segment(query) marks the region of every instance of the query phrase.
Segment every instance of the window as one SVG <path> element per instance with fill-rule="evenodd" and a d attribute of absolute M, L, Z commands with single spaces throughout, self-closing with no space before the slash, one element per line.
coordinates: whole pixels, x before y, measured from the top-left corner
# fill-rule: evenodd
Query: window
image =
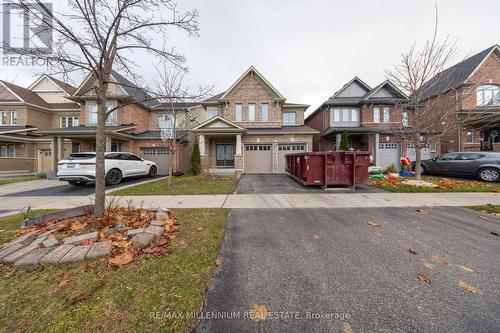
<path fill-rule="evenodd" d="M 7 111 L 1 111 L 0 114 L 0 125 L 7 125 Z"/>
<path fill-rule="evenodd" d="M 160 130 L 162 138 L 172 138 L 173 134 L 174 124 L 174 120 L 172 115 L 170 114 L 161 114 L 159 115 L 158 116 L 158 127 Z"/>
<path fill-rule="evenodd" d="M 251 103 L 252 104 L 248 104 L 248 121 L 255 121 L 255 104 Z"/>
<path fill-rule="evenodd" d="M 409 115 L 407 111 L 403 111 L 405 112 L 402 112 L 402 123 L 403 127 L 408 127 L 409 125 Z"/>
<path fill-rule="evenodd" d="M 243 108 L 242 104 L 238 103 L 239 104 L 235 104 L 235 121 L 237 122 L 241 122 L 243 118 Z"/>
<path fill-rule="evenodd" d="M 284 112 L 283 115 L 283 125 L 288 125 L 288 126 L 292 125 L 296 125 L 296 113 L 294 112 Z"/>
<path fill-rule="evenodd" d="M 500 105 L 500 86 L 496 85 L 481 85 L 477 87 L 476 92 L 477 105 L 479 106 L 486 105 Z"/>
<path fill-rule="evenodd" d="M 330 108 L 330 126 L 342 127 L 343 126 L 359 126 L 359 109 L 351 108 Z"/>
<path fill-rule="evenodd" d="M 462 160 L 474 160 L 478 159 L 482 157 L 482 155 L 477 153 L 464 153 L 463 155 L 462 153 L 459 159 Z"/>
<path fill-rule="evenodd" d="M 209 106 L 208 108 L 207 106 L 208 119 L 210 119 L 217 116 L 218 114 L 218 109 L 217 107 L 213 107 Z"/>
<path fill-rule="evenodd" d="M 79 117 L 73 117 L 70 116 L 66 117 L 60 117 L 60 127 L 63 128 L 78 126 L 79 126 Z"/>
<path fill-rule="evenodd" d="M 378 123 L 380 122 L 380 108 L 378 107 L 374 107 L 373 110 L 373 122 Z"/>
<path fill-rule="evenodd" d="M 98 120 L 97 109 L 97 105 L 95 104 L 89 104 L 88 108 L 89 114 L 89 120 L 91 124 L 96 124 Z"/>
<path fill-rule="evenodd" d="M 11 144 L 0 144 L 0 157 L 7 158 L 11 157 L 15 157 L 15 145 Z"/>
<path fill-rule="evenodd" d="M 383 111 L 384 113 L 384 123 L 389 123 L 391 119 L 390 114 L 390 109 L 388 107 L 384 107 Z"/>
<path fill-rule="evenodd" d="M 97 108 L 97 104 L 95 103 L 89 103 L 87 104 L 87 108 L 89 115 L 89 120 L 90 124 L 96 124 L 98 120 Z M 116 109 L 115 111 L 108 115 L 106 122 L 107 125 L 110 125 L 115 124 Z M 106 104 L 106 112 L 108 112 L 115 107 L 117 106 L 116 101 L 107 101 Z M 67 126 L 70 127 L 72 126 Z"/>
<path fill-rule="evenodd" d="M 437 159 L 442 160 L 453 160 L 457 159 L 457 158 L 459 154 L 457 153 L 447 153 L 445 154 L 444 154 Z"/>
<path fill-rule="evenodd" d="M 466 134 L 466 143 L 474 143 L 474 135 L 473 131 L 467 131 Z"/>
<path fill-rule="evenodd" d="M 11 111 L 11 123 L 12 125 L 16 125 L 17 123 L 17 112 L 15 111 Z"/>
<path fill-rule="evenodd" d="M 265 122 L 269 121 L 269 104 L 267 103 L 262 103 L 261 106 L 261 119 L 264 123 Z"/>

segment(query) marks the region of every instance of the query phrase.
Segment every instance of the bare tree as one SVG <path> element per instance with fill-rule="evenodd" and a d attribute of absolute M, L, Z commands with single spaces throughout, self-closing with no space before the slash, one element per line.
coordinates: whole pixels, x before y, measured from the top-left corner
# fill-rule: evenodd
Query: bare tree
<path fill-rule="evenodd" d="M 186 74 L 186 70 L 181 68 L 169 66 L 169 64 L 164 62 L 161 66 L 157 67 L 157 76 L 154 81 L 155 87 L 155 94 L 165 110 L 155 118 L 155 123 L 159 130 L 163 144 L 169 150 L 170 156 L 168 168 L 168 177 L 167 185 L 170 186 L 173 170 L 173 159 L 178 160 L 179 150 L 185 147 L 187 142 L 186 139 L 188 131 L 197 117 L 190 114 L 189 107 L 192 103 L 207 97 L 213 88 L 199 87 L 196 91 L 192 91 L 189 87 L 184 85 L 184 78 Z"/>
<path fill-rule="evenodd" d="M 96 163 L 95 215 L 102 216 L 105 208 L 105 172 L 104 163 L 106 135 L 105 130 L 107 117 L 117 108 L 106 109 L 106 101 L 112 70 L 120 70 L 129 76 L 136 77 L 132 68 L 136 65 L 131 57 L 131 52 L 152 56 L 181 68 L 185 59 L 172 48 L 167 46 L 168 38 L 167 33 L 174 27 L 190 35 L 198 35 L 197 10 L 180 13 L 175 2 L 171 0 L 67 0 L 67 12 L 52 12 L 41 0 L 35 0 L 38 9 L 24 1 L 13 1 L 21 10 L 29 12 L 31 20 L 44 23 L 53 30 L 55 36 L 51 52 L 36 49 L 16 50 L 18 54 L 34 56 L 49 62 L 54 72 L 62 73 L 66 78 L 71 72 L 80 71 L 95 77 L 95 84 L 92 88 L 97 104 Z"/>

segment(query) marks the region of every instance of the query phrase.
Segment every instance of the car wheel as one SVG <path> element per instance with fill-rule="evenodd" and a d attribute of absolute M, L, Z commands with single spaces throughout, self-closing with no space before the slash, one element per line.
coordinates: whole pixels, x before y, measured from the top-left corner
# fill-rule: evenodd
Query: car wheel
<path fill-rule="evenodd" d="M 151 166 L 149 170 L 148 177 L 155 177 L 157 174 L 157 167 L 155 166 Z"/>
<path fill-rule="evenodd" d="M 122 174 L 120 170 L 118 169 L 111 169 L 107 174 L 105 178 L 105 184 L 108 185 L 116 185 L 120 183 L 122 179 Z"/>
<path fill-rule="evenodd" d="M 75 186 L 83 186 L 87 184 L 87 181 L 68 181 L 69 184 Z"/>
<path fill-rule="evenodd" d="M 424 165 L 422 163 L 421 166 L 421 175 L 427 174 L 426 173 L 426 169 Z M 416 170 L 416 166 L 414 165 L 412 169 L 413 172 L 417 171 Z"/>
<path fill-rule="evenodd" d="M 485 181 L 488 182 L 495 182 L 499 181 L 500 177 L 500 170 L 499 170 L 495 168 L 483 168 L 479 170 L 478 176 L 479 180 Z"/>

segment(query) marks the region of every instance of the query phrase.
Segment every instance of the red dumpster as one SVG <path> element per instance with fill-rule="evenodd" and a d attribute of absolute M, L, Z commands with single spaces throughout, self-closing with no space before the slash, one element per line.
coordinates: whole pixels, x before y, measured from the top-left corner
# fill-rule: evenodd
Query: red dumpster
<path fill-rule="evenodd" d="M 345 185 L 353 187 L 359 184 L 367 184 L 369 180 L 368 168 L 370 164 L 370 152 L 366 151 L 350 151 L 346 152 L 315 152 L 288 154 L 285 156 L 286 160 L 286 169 L 290 177 L 304 185 L 319 185 L 325 188 L 331 185 Z"/>

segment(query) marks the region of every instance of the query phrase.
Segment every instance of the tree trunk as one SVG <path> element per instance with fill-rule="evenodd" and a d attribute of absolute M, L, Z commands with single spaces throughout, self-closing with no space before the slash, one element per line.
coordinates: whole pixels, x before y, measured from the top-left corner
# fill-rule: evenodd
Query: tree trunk
<path fill-rule="evenodd" d="M 420 142 L 416 142 L 415 145 L 415 157 L 416 155 L 415 162 L 415 179 L 417 180 L 421 180 L 421 147 Z"/>
<path fill-rule="evenodd" d="M 105 129 L 107 114 L 106 116 L 105 98 L 108 85 L 103 82 L 99 82 L 97 101 L 97 113 L 98 117 L 96 133 L 96 169 L 95 192 L 95 197 L 94 216 L 103 216 L 105 209 L 105 159 L 106 137 Z"/>

